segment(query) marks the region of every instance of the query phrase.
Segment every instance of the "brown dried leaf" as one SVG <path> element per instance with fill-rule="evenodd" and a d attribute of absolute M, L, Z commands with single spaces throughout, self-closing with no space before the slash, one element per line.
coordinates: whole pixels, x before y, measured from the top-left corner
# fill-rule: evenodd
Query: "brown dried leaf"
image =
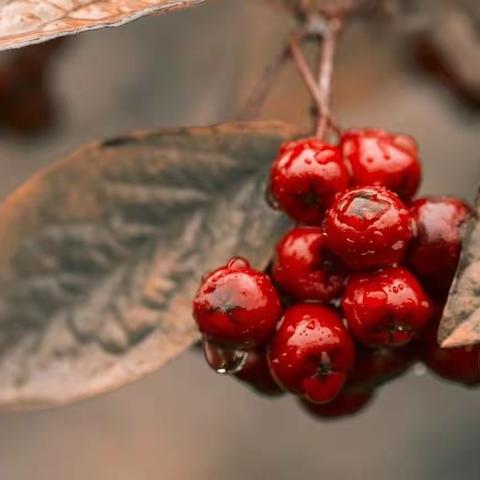
<path fill-rule="evenodd" d="M 106 27 L 119 26 L 145 15 L 153 13 L 166 13 L 177 9 L 184 8 L 203 2 L 205 0 L 57 0 L 53 1 L 49 0 L 0 0 L 0 50 L 25 46 L 69 34 L 75 34 L 83 31 Z"/>
<path fill-rule="evenodd" d="M 473 218 L 468 226 L 458 270 L 443 315 L 438 334 L 439 342 L 444 347 L 466 346 L 480 343 L 480 194 L 476 206 L 477 216 Z"/>
<path fill-rule="evenodd" d="M 268 169 L 281 141 L 290 136 L 292 130 L 283 124 L 260 122 L 188 129 L 178 129 L 132 135 L 85 147 L 72 156 L 35 176 L 15 192 L 0 208 L 0 408 L 32 408 L 63 404 L 102 393 L 136 380 L 153 371 L 190 346 L 198 337 L 191 314 L 191 299 L 202 273 L 217 266 L 234 254 L 249 256 L 255 266 L 266 267 L 274 243 L 288 223 L 283 216 L 271 211 L 263 199 Z"/>

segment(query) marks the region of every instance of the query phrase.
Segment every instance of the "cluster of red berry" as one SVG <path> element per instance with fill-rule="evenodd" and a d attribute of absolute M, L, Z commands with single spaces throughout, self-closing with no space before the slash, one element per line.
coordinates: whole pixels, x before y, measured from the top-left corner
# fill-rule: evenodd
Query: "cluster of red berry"
<path fill-rule="evenodd" d="M 468 384 L 480 382 L 478 348 L 442 350 L 438 347 L 435 334 L 442 308 L 457 266 L 461 245 L 461 228 L 472 211 L 464 202 L 452 197 L 436 197 L 413 200 L 421 179 L 421 168 L 415 142 L 411 137 L 370 129 L 348 131 L 342 135 L 340 145 L 331 145 L 313 137 L 283 144 L 272 166 L 269 189 L 270 201 L 298 223 L 278 243 L 273 261 L 267 273 L 256 271 L 243 258 L 233 258 L 228 264 L 205 276 L 194 300 L 194 316 L 203 335 L 207 360 L 217 370 L 231 374 L 264 392 L 274 394 L 285 390 L 300 396 L 307 408 L 317 415 L 325 417 L 353 413 L 367 403 L 377 385 L 407 370 L 420 353 L 425 363 L 442 376 Z"/>

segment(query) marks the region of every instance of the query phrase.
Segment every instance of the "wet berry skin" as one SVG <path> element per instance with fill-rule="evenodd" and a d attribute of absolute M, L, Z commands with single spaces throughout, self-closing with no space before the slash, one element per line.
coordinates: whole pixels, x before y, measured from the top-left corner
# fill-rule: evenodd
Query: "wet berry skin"
<path fill-rule="evenodd" d="M 323 420 L 332 420 L 340 418 L 353 416 L 363 410 L 371 402 L 374 397 L 374 389 L 361 388 L 351 387 L 348 384 L 331 403 L 323 404 L 313 403 L 305 399 L 301 399 L 301 404 L 305 411 L 313 417 Z"/>
<path fill-rule="evenodd" d="M 279 149 L 279 155 L 282 155 L 288 151 L 292 150 L 299 147 L 306 148 L 321 149 L 324 145 L 323 141 L 316 137 L 306 137 L 308 138 L 303 138 L 287 141 L 282 144 Z"/>
<path fill-rule="evenodd" d="M 286 390 L 302 396 L 315 403 L 327 403 L 331 401 L 338 395 L 345 383 L 349 370 L 353 367 L 355 355 L 354 343 L 342 322 L 341 318 L 333 309 L 315 304 L 297 304 L 287 309 L 268 350 L 268 359 L 271 372 L 276 381 Z"/>
<path fill-rule="evenodd" d="M 278 295 L 268 276 L 261 272 L 254 270 L 247 261 L 241 258 L 232 258 L 227 265 L 216 270 L 208 275 L 202 282 L 196 294 L 194 301 L 194 317 L 200 331 L 206 339 L 222 345 L 243 349 L 265 344 L 273 333 L 276 324 L 281 314 L 281 308 Z"/>
<path fill-rule="evenodd" d="M 345 282 L 345 275 L 335 259 L 328 255 L 325 249 L 326 240 L 323 229 L 319 227 L 300 226 L 292 229 L 277 243 L 272 269 L 272 276 L 277 285 L 286 293 L 299 300 L 312 300 L 327 301 L 339 295 Z"/>
<path fill-rule="evenodd" d="M 279 153 L 272 166 L 269 187 L 269 195 L 274 205 L 286 212 L 289 216 L 298 222 L 313 225 L 320 225 L 324 218 L 326 209 L 330 207 L 336 193 L 344 190 L 349 186 L 350 178 L 339 148 L 313 139 L 307 139 L 300 141 L 290 142 L 282 146 Z"/>
<path fill-rule="evenodd" d="M 404 268 L 395 266 L 373 274 L 359 274 L 352 276 L 347 285 L 342 301 L 344 315 L 353 334 L 360 342 L 370 347 L 377 347 L 388 346 L 395 347 L 404 345 L 411 341 L 415 334 L 425 326 L 432 316 L 434 310 L 433 304 L 415 277 Z"/>
<path fill-rule="evenodd" d="M 257 349 L 249 351 L 244 364 L 239 372 L 235 374 L 235 377 L 242 382 L 246 384 L 259 393 L 268 396 L 278 396 L 284 393 L 272 377 L 268 364 L 265 351 Z"/>
<path fill-rule="evenodd" d="M 416 359 L 416 350 L 412 344 L 399 348 L 382 347 L 373 349 L 357 344 L 355 365 L 349 376 L 349 383 L 354 383 L 362 386 L 366 388 L 373 388 L 383 384 L 400 376 L 407 371 L 412 366 Z"/>
<path fill-rule="evenodd" d="M 415 225 L 415 233 L 407 255 L 407 262 L 409 266 L 429 287 L 443 291 L 449 288 L 453 279 L 458 263 L 461 247 L 461 227 L 467 220 L 472 212 L 471 208 L 464 202 L 456 198 L 443 196 L 417 199 L 411 206 L 410 213 Z"/>
<path fill-rule="evenodd" d="M 363 186 L 376 185 L 383 186 L 397 193 L 403 200 L 408 201 L 415 195 L 421 180 L 421 168 L 418 156 L 417 145 L 411 136 L 396 134 L 377 129 L 353 129 L 347 131 L 342 135 L 341 146 L 344 158 L 351 170 L 354 186 Z"/>
<path fill-rule="evenodd" d="M 411 219 L 407 209 L 397 195 L 382 187 L 359 187 L 347 191 L 337 197 L 326 217 L 325 226 L 328 247 L 348 266 L 355 270 L 367 270 L 391 266 L 399 263 L 404 258 L 408 243 L 412 235 Z"/>

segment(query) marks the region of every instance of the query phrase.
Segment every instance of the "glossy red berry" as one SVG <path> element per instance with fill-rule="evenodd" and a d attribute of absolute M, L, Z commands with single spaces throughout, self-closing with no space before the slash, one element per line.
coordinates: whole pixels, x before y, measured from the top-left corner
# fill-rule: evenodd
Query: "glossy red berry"
<path fill-rule="evenodd" d="M 336 193 L 342 191 L 348 187 L 350 180 L 348 172 L 338 147 L 323 143 L 317 140 L 306 139 L 303 141 L 291 142 L 281 147 L 280 152 L 272 166 L 270 178 L 270 195 L 274 204 L 283 210 L 296 221 L 313 225 L 320 225 L 324 218 L 326 209 L 330 207 Z"/>
<path fill-rule="evenodd" d="M 272 375 L 283 388 L 291 392 L 302 395 L 311 401 L 318 403 L 325 403 L 333 400 L 340 392 L 346 380 L 348 372 L 353 366 L 355 354 L 353 342 L 340 317 L 333 309 L 314 304 L 297 304 L 287 309 L 269 348 L 268 359 Z"/>
<path fill-rule="evenodd" d="M 372 389 L 351 387 L 348 384 L 331 403 L 323 404 L 313 403 L 305 399 L 301 399 L 301 404 L 307 413 L 316 418 L 323 420 L 331 420 L 339 418 L 353 416 L 361 411 L 371 402 L 374 397 L 374 390 Z"/>
<path fill-rule="evenodd" d="M 415 195 L 421 180 L 421 168 L 418 156 L 417 145 L 411 136 L 396 134 L 377 129 L 352 129 L 342 134 L 341 145 L 344 158 L 351 169 L 353 178 L 353 186 L 365 186 L 374 185 L 383 186 L 395 192 L 403 199 L 408 201 Z"/>
<path fill-rule="evenodd" d="M 276 396 L 280 395 L 284 392 L 275 381 L 272 376 L 267 362 L 266 353 L 262 350 L 251 350 L 248 353 L 241 370 L 235 374 L 235 377 L 255 390 L 260 393 L 269 396 Z"/>
<path fill-rule="evenodd" d="M 400 262 L 404 257 L 408 243 L 412 235 L 411 221 L 408 211 L 397 195 L 382 187 L 361 187 L 349 190 L 342 194 L 338 195 L 327 215 L 325 223 L 325 229 L 328 247 L 349 267 L 356 270 L 372 269 L 394 265 Z"/>
<path fill-rule="evenodd" d="M 388 269 L 372 274 L 355 274 L 349 281 L 342 302 L 344 315 L 353 334 L 362 343 L 370 347 L 389 346 L 399 346 L 407 344 L 422 327 L 424 327 L 433 314 L 433 304 L 415 277 L 404 268 L 398 267 Z"/>
<path fill-rule="evenodd" d="M 437 340 L 437 336 L 438 326 L 441 315 L 439 314 L 435 320 L 429 324 L 427 328 L 423 333 L 422 337 L 419 343 L 420 356 L 425 365 L 433 372 L 442 378 L 469 386 L 474 386 L 480 384 L 480 345 L 450 348 L 441 348 Z"/>
<path fill-rule="evenodd" d="M 454 276 L 458 263 L 461 247 L 461 234 L 462 226 L 472 213 L 471 208 L 461 200 L 451 197 L 430 197 L 416 200 L 411 206 L 410 213 L 415 225 L 414 236 L 407 255 L 408 266 L 425 282 L 426 286 L 441 290 L 445 290 L 449 288 Z"/>
<path fill-rule="evenodd" d="M 201 332 L 207 340 L 213 341 L 221 345 L 237 347 L 241 349 L 264 344 L 272 334 L 281 313 L 280 301 L 276 291 L 267 275 L 253 269 L 246 260 L 239 258 L 233 258 L 227 265 L 216 270 L 204 279 L 194 299 L 194 317 Z"/>
<path fill-rule="evenodd" d="M 372 388 L 382 384 L 400 376 L 407 371 L 414 364 L 416 357 L 416 349 L 411 344 L 401 348 L 394 348 L 384 347 L 371 349 L 357 344 L 355 365 L 349 376 L 349 382 L 366 387 Z"/>
<path fill-rule="evenodd" d="M 304 226 L 294 228 L 287 233 L 277 245 L 272 270 L 272 276 L 277 285 L 286 293 L 300 300 L 314 300 L 327 301 L 340 294 L 345 281 L 345 276 L 335 259 L 325 250 L 326 239 L 322 227 L 315 227 Z"/>
<path fill-rule="evenodd" d="M 324 145 L 323 141 L 316 137 L 309 137 L 288 141 L 283 143 L 280 147 L 279 151 L 279 155 L 283 154 L 290 150 L 292 150 L 299 147 L 304 148 L 322 149 Z"/>

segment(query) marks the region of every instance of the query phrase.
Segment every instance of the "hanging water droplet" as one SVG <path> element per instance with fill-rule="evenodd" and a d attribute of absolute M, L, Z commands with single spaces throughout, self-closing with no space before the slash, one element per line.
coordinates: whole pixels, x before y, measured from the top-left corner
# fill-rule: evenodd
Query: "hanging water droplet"
<path fill-rule="evenodd" d="M 207 341 L 203 341 L 203 347 L 204 355 L 207 362 L 212 369 L 218 373 L 224 375 L 238 373 L 244 365 L 248 355 L 248 351 L 242 351 L 221 347 L 214 343 Z"/>
<path fill-rule="evenodd" d="M 265 196 L 267 202 L 270 207 L 275 210 L 279 210 L 280 207 L 271 190 L 269 186 L 266 191 Z"/>

